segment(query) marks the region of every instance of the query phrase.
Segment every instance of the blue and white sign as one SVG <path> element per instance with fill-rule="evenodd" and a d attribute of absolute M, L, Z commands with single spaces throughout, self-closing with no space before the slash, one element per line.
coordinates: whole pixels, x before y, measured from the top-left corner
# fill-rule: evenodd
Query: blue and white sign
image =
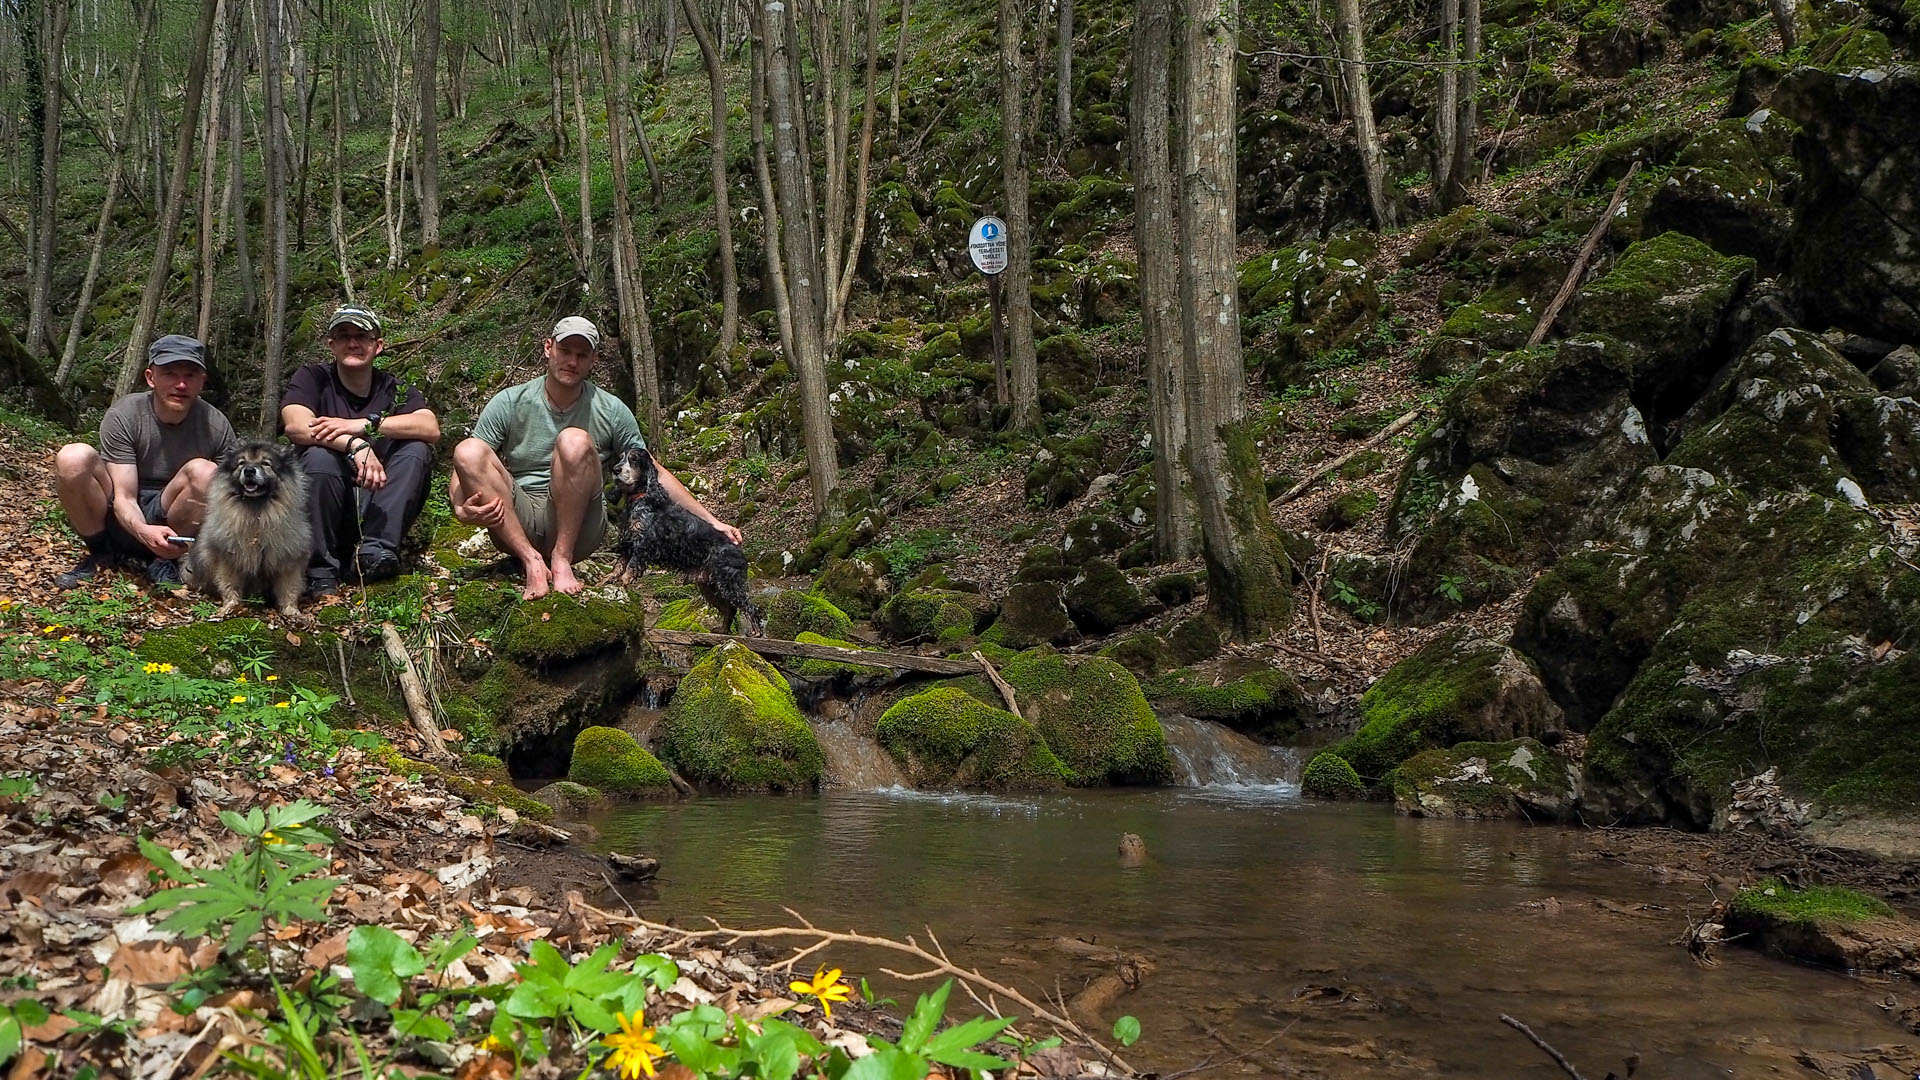
<path fill-rule="evenodd" d="M 1004 271 L 1008 263 L 1008 247 L 1006 224 L 996 216 L 986 216 L 977 220 L 970 229 L 969 254 L 973 263 L 980 272 L 990 276 L 997 275 Z"/>

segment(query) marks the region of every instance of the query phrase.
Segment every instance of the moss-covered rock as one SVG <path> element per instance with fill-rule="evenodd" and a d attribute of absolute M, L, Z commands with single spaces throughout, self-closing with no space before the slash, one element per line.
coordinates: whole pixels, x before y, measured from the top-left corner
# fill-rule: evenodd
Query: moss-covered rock
<path fill-rule="evenodd" d="M 1343 531 L 1357 525 L 1373 512 L 1378 505 L 1380 499 L 1376 493 L 1363 489 L 1344 493 L 1326 504 L 1318 516 L 1318 523 L 1322 529 L 1329 531 Z"/>
<path fill-rule="evenodd" d="M 1184 667 L 1143 683 L 1143 692 L 1156 706 L 1191 717 L 1216 721 L 1250 736 L 1269 742 L 1281 742 L 1299 733 L 1311 716 L 1309 706 L 1299 685 L 1287 671 L 1264 663 L 1226 664 L 1212 675 Z"/>
<path fill-rule="evenodd" d="M 1331 751 L 1323 751 L 1313 757 L 1302 771 L 1301 782 L 1302 793 L 1310 797 L 1326 799 L 1365 798 L 1369 789 L 1349 762 Z"/>
<path fill-rule="evenodd" d="M 570 781 L 558 781 L 539 788 L 531 797 L 554 808 L 561 815 L 567 817 L 579 817 L 588 813 L 605 798 L 604 794 L 596 789 Z"/>
<path fill-rule="evenodd" d="M 1679 232 L 1668 232 L 1634 243 L 1607 274 L 1583 288 L 1578 295 L 1576 323 L 1580 333 L 1607 336 L 1623 344 L 1634 357 L 1635 387 L 1658 397 L 1690 386 L 1696 390 L 1726 356 L 1723 331 L 1726 315 L 1747 287 L 1756 267 L 1753 258 L 1722 255 L 1703 241 Z"/>
<path fill-rule="evenodd" d="M 553 820 L 555 812 L 551 805 L 524 794 L 510 782 L 501 782 L 488 777 L 473 777 L 425 762 L 406 758 L 390 746 L 379 752 L 381 764 L 396 774 L 438 777 L 446 789 L 471 803 L 481 806 L 505 807 L 530 820 L 545 822 Z"/>
<path fill-rule="evenodd" d="M 719 613 L 701 599 L 683 598 L 670 601 L 661 608 L 654 621 L 655 629 L 691 632 L 715 632 Z"/>
<path fill-rule="evenodd" d="M 1046 648 L 1021 654 L 1005 665 L 1001 675 L 1014 689 L 1022 711 L 1075 775 L 1075 783 L 1089 785 L 1166 782 L 1172 770 L 1164 732 L 1131 673 L 1113 661 L 1100 658 L 1067 658 Z"/>
<path fill-rule="evenodd" d="M 535 601 L 525 602 L 513 609 L 498 647 L 505 656 L 530 666 L 548 666 L 624 646 L 644 631 L 644 615 L 639 603 L 627 600 L 620 590 L 609 590 L 603 594 L 584 593 L 577 597 L 555 593 Z"/>
<path fill-rule="evenodd" d="M 1397 811 L 1413 816 L 1482 819 L 1518 818 L 1555 820 L 1571 816 L 1576 803 L 1578 775 L 1562 757 L 1531 738 L 1502 742 L 1463 742 L 1446 749 L 1430 749 L 1405 760 L 1387 775 Z"/>
<path fill-rule="evenodd" d="M 786 640 L 797 640 L 796 635 L 805 632 L 836 639 L 846 638 L 851 630 L 851 619 L 828 598 L 815 592 L 802 590 L 787 590 L 775 597 L 766 607 L 766 632 L 769 636 Z"/>
<path fill-rule="evenodd" d="M 846 558 L 875 541 L 886 526 L 888 517 L 877 508 L 865 508 L 845 515 L 816 534 L 798 553 L 783 552 L 783 572 L 801 574 L 811 573 L 830 559 Z"/>
<path fill-rule="evenodd" d="M 1093 558 L 1112 555 L 1126 548 L 1139 535 L 1117 518 L 1092 514 L 1087 514 L 1074 519 L 1066 527 L 1059 550 L 1061 561 L 1070 566 L 1078 566 Z"/>
<path fill-rule="evenodd" d="M 898 701 L 883 714 L 877 725 L 877 740 L 899 763 L 917 787 L 1041 790 L 1059 788 L 1072 777 L 1066 766 L 1054 755 L 1033 725 L 1006 711 L 988 705 L 956 687 L 936 687 Z"/>
<path fill-rule="evenodd" d="M 977 593 L 941 589 L 904 589 L 893 596 L 875 612 L 872 620 L 875 628 L 892 641 L 938 640 L 972 633 L 983 618 L 991 616 L 993 604 Z"/>
<path fill-rule="evenodd" d="M 1063 597 L 1067 614 L 1080 629 L 1091 635 L 1102 635 L 1140 619 L 1148 608 L 1138 589 L 1114 564 L 1101 559 L 1091 559 L 1082 565 L 1066 586 Z"/>
<path fill-rule="evenodd" d="M 1755 259 L 1762 274 L 1778 270 L 1784 263 L 1792 217 L 1783 195 L 1799 177 L 1789 150 L 1794 124 L 1776 111 L 1764 110 L 1753 115 L 1720 121 L 1697 134 L 1680 154 L 1667 180 L 1656 189 L 1646 211 L 1645 229 L 1649 236 L 1679 228 L 1710 243 L 1716 250 Z"/>
<path fill-rule="evenodd" d="M 1729 907 L 1726 926 L 1729 933 L 1769 952 L 1804 963 L 1851 972 L 1920 977 L 1920 925 L 1898 914 L 1886 902 L 1844 887 L 1819 885 L 1796 889 L 1778 878 L 1767 878 L 1739 890 Z"/>
<path fill-rule="evenodd" d="M 1085 493 L 1089 485 L 1102 468 L 1102 448 L 1097 435 L 1083 435 L 1070 439 L 1049 439 L 1037 450 L 1028 471 L 1025 488 L 1028 502 L 1051 508 L 1063 506 Z"/>
<path fill-rule="evenodd" d="M 1062 584 L 1056 581 L 1032 581 L 1013 584 L 1002 602 L 998 618 L 983 635 L 983 640 L 1011 649 L 1020 650 L 1047 644 L 1063 644 L 1078 640 L 1080 635 L 1065 607 Z"/>
<path fill-rule="evenodd" d="M 732 789 L 798 791 L 818 786 L 825 758 L 782 676 L 744 646 L 729 642 L 713 649 L 684 676 L 660 725 L 660 756 L 690 780 Z"/>
<path fill-rule="evenodd" d="M 1158 635 L 1148 632 L 1128 634 L 1102 648 L 1098 655 L 1117 662 L 1141 679 L 1149 679 L 1176 666 L 1166 641 Z"/>
<path fill-rule="evenodd" d="M 575 739 L 567 780 L 615 796 L 636 796 L 661 793 L 672 788 L 665 766 L 625 731 L 612 727 L 592 726 L 582 730 Z"/>
<path fill-rule="evenodd" d="M 869 617 L 891 595 L 892 587 L 886 558 L 876 552 L 864 552 L 849 557 L 828 560 L 815 583 L 815 589 L 852 618 Z"/>
<path fill-rule="evenodd" d="M 1445 748 L 1462 741 L 1498 741 L 1559 731 L 1563 712 L 1547 695 L 1533 666 L 1511 648 L 1461 629 L 1451 631 L 1396 665 L 1364 692 L 1360 701 L 1363 723 L 1359 730 L 1329 749 L 1352 764 L 1363 777 L 1380 779 L 1401 762 L 1427 748 Z"/>

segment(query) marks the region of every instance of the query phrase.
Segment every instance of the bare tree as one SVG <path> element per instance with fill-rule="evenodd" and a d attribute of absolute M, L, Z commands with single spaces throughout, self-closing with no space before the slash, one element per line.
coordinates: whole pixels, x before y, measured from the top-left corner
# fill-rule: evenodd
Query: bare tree
<path fill-rule="evenodd" d="M 200 199 L 197 215 L 198 256 L 196 266 L 198 300 L 196 308 L 195 336 L 205 342 L 211 330 L 218 246 L 216 242 L 216 206 L 221 186 L 218 164 L 225 94 L 229 80 L 228 69 L 234 46 L 235 6 L 220 0 L 210 61 L 208 102 L 202 140 Z"/>
<path fill-rule="evenodd" d="M 831 301 L 828 342 L 837 343 L 845 332 L 845 310 L 854 282 L 859 253 L 863 245 L 867 221 L 866 209 L 869 191 L 871 153 L 876 106 L 879 0 L 867 0 L 865 20 L 865 46 L 866 62 L 864 99 L 858 148 L 851 179 L 854 187 L 851 217 L 851 236 L 842 248 L 840 206 L 829 216 L 831 225 L 828 235 L 829 273 L 839 272 Z M 846 161 L 847 126 L 843 109 L 838 124 L 836 158 Z M 839 179 L 843 204 L 846 178 Z M 851 39 L 850 28 L 844 34 Z"/>
<path fill-rule="evenodd" d="M 1344 91 L 1360 157 L 1371 210 L 1376 226 L 1384 228 L 1394 223 L 1384 178 L 1384 167 L 1371 99 L 1359 0 L 1335 0 L 1336 18 Z"/>
<path fill-rule="evenodd" d="M 1139 284 L 1155 489 L 1155 553 L 1162 562 L 1184 559 L 1193 554 L 1193 521 L 1183 457 L 1188 441 L 1185 393 L 1182 377 L 1183 340 L 1179 314 L 1179 241 L 1170 145 L 1172 0 L 1139 0 L 1133 28 L 1129 143 L 1135 207 L 1135 245 L 1139 262 Z"/>
<path fill-rule="evenodd" d="M 200 15 L 192 41 L 188 77 L 183 96 L 182 112 L 175 146 L 170 180 L 166 188 L 162 219 L 156 232 L 155 251 L 115 386 L 116 396 L 131 392 L 137 375 L 145 364 L 145 355 L 170 273 L 173 250 L 186 197 L 208 61 L 208 53 L 219 0 L 202 0 Z"/>
<path fill-rule="evenodd" d="M 228 123 L 228 183 L 223 217 L 232 225 L 235 248 L 236 271 L 241 282 L 244 312 L 251 319 L 258 309 L 258 299 L 250 250 L 249 223 L 244 192 L 244 156 L 243 135 L 245 107 L 245 83 L 237 78 L 230 100 L 230 113 Z"/>
<path fill-rule="evenodd" d="M 1439 0 L 1439 52 L 1441 63 L 1438 72 L 1438 92 L 1433 114 L 1433 186 L 1438 197 L 1444 200 L 1451 187 L 1451 171 L 1454 161 L 1459 94 L 1458 41 L 1460 0 Z"/>
<path fill-rule="evenodd" d="M 1022 431 L 1037 432 L 1041 425 L 1038 404 L 1038 382 L 1031 299 L 1031 251 L 1028 194 L 1029 185 L 1028 152 L 1022 113 L 1024 82 L 1020 15 L 1015 0 L 999 0 L 1000 80 L 1004 204 L 1008 243 L 1008 262 L 1004 275 L 1008 312 L 1011 427 Z"/>
<path fill-rule="evenodd" d="M 1073 142 L 1072 91 L 1072 70 L 1074 31 L 1074 11 L 1073 0 L 1057 0 L 1057 40 L 1055 122 L 1059 146 L 1064 149 Z"/>
<path fill-rule="evenodd" d="M 1799 22 L 1799 4 L 1794 0 L 1770 0 L 1770 5 L 1780 34 L 1783 53 L 1792 51 L 1798 47 L 1801 28 Z"/>
<path fill-rule="evenodd" d="M 770 168 L 766 138 L 766 62 L 767 48 L 763 14 L 758 2 L 748 4 L 751 46 L 748 120 L 753 163 L 759 187 L 767 286 L 773 295 L 777 325 L 783 353 L 788 356 L 796 355 L 793 315 L 781 250 L 781 226 Z"/>
<path fill-rule="evenodd" d="M 897 160 L 899 155 L 900 103 L 906 58 L 909 24 L 910 0 L 900 0 L 897 35 L 892 74 L 889 113 L 889 142 L 892 160 Z"/>
<path fill-rule="evenodd" d="M 439 152 L 437 123 L 438 101 L 438 59 L 441 37 L 440 0 L 421 0 L 420 23 L 414 70 L 417 92 L 418 168 L 416 179 L 418 188 L 422 248 L 433 248 L 440 242 Z"/>
<path fill-rule="evenodd" d="M 1458 206 L 1467 200 L 1469 185 L 1474 181 L 1478 124 L 1479 62 L 1482 39 L 1480 0 L 1460 0 L 1462 6 L 1459 93 L 1450 133 L 1452 137 L 1451 162 L 1447 170 L 1447 182 L 1440 190 L 1440 203 L 1443 208 Z"/>
<path fill-rule="evenodd" d="M 1235 239 L 1237 0 L 1187 0 L 1179 14 L 1179 174 L 1184 178 L 1180 211 L 1180 288 L 1188 427 L 1188 457 L 1207 570 L 1209 612 L 1243 641 L 1262 637 L 1286 623 L 1290 606 L 1285 553 L 1274 534 L 1254 439 L 1245 417 L 1245 379 L 1239 336 Z"/>
<path fill-rule="evenodd" d="M 72 378 L 83 321 L 91 306 L 117 204 L 125 160 L 123 149 L 132 138 L 134 122 L 139 113 L 138 93 L 148 50 L 136 49 L 130 59 L 123 98 L 125 102 L 117 136 L 109 147 L 108 175 L 89 262 L 73 312 L 55 378 L 57 385 L 66 387 Z M 159 0 L 146 0 L 136 20 L 143 40 L 151 35 Z"/>
<path fill-rule="evenodd" d="M 266 215 L 264 243 L 266 247 L 265 294 L 267 311 L 260 411 L 255 427 L 263 433 L 273 430 L 277 418 L 285 351 L 288 296 L 288 214 L 287 210 L 288 142 L 285 125 L 284 78 L 285 49 L 283 43 L 282 0 L 261 0 L 261 74 L 264 92 L 266 139 L 263 154 L 265 169 Z"/>
<path fill-rule="evenodd" d="M 329 211 L 329 224 L 344 295 L 349 304 L 356 301 L 353 278 L 344 221 L 344 199 L 343 158 L 344 128 L 342 75 L 345 64 L 344 38 L 337 28 L 333 34 L 330 85 L 332 190 Z"/>
<path fill-rule="evenodd" d="M 708 76 L 711 104 L 710 165 L 717 233 L 722 307 L 720 349 L 722 353 L 731 352 L 738 337 L 738 289 L 733 247 L 727 173 L 727 109 L 726 84 L 720 56 L 699 11 L 697 0 L 681 0 L 688 28 L 696 39 Z"/>
<path fill-rule="evenodd" d="M 567 49 L 568 64 L 577 134 L 579 185 L 579 213 L 581 225 L 581 246 L 590 304 L 597 309 L 604 304 L 605 291 L 597 257 L 592 202 L 592 143 L 584 99 L 578 11 L 569 3 L 567 10 L 570 43 Z"/>
<path fill-rule="evenodd" d="M 627 87 L 616 52 L 625 55 L 625 49 L 616 50 L 610 24 L 612 13 L 598 0 L 594 0 L 594 12 L 609 122 L 609 141 L 614 189 L 614 255 L 615 287 L 621 315 L 621 339 L 628 349 L 636 392 L 639 418 L 649 440 L 657 444 L 664 434 L 661 416 L 658 366 L 647 308 L 643 277 L 635 244 L 629 188 L 626 131 L 622 118 L 627 115 Z"/>
<path fill-rule="evenodd" d="M 35 201 L 32 215 L 29 290 L 29 319 L 24 343 L 29 352 L 51 352 L 51 302 L 53 266 L 58 232 L 57 214 L 58 168 L 62 141 L 63 71 L 63 49 L 71 12 L 66 0 L 47 0 L 27 6 L 27 12 L 38 15 L 36 58 L 40 76 L 36 90 L 40 98 L 40 110 L 32 119 L 38 152 L 34 170 Z"/>

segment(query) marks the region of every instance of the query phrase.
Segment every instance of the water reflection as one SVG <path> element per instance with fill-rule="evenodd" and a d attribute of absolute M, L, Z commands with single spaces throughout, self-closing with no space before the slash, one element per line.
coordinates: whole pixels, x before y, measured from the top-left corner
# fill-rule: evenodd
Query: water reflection
<path fill-rule="evenodd" d="M 1597 1076 L 1637 1051 L 1654 1077 L 1790 1074 L 1795 1047 L 1838 1048 L 1901 1040 L 1861 984 L 1729 948 L 1719 969 L 1698 969 L 1670 941 L 1704 893 L 1697 885 L 1652 886 L 1570 855 L 1572 835 L 1560 829 L 1410 820 L 1367 806 L 1305 804 L 1283 784 L 1260 789 L 1091 792 L 1059 796 L 979 797 L 889 791 L 802 798 L 716 798 L 619 810 L 595 821 L 605 846 L 659 856 L 663 868 L 650 893 L 635 898 L 651 915 L 767 926 L 789 905 L 819 925 L 903 936 L 933 930 L 959 961 L 1034 990 L 1074 989 L 1099 971 L 1048 946 L 1055 936 L 1079 937 L 1150 955 L 1158 966 L 1143 988 L 1120 1004 L 1148 1023 L 1135 1063 L 1177 1069 L 1220 1049 L 1208 1028 L 1243 1046 L 1288 1029 L 1272 1054 L 1308 1076 L 1425 1075 L 1555 1077 L 1554 1066 L 1497 1022 L 1502 1011 L 1521 1016 Z M 1123 868 L 1116 852 L 1121 832 L 1138 833 L 1148 845 L 1145 865 Z M 871 976 L 894 958 L 850 954 L 831 961 Z M 1595 896 L 1633 905 L 1652 898 L 1666 909 L 1632 915 L 1595 906 Z M 1560 899 L 1558 915 L 1522 905 L 1551 896 Z"/>

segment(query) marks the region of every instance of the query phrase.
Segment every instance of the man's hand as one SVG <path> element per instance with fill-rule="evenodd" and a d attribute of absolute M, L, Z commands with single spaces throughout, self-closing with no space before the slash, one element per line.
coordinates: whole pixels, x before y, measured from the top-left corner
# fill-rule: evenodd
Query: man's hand
<path fill-rule="evenodd" d="M 738 528 L 730 524 L 718 521 L 714 521 L 714 527 L 729 540 L 737 546 L 743 545 L 742 534 Z"/>
<path fill-rule="evenodd" d="M 507 512 L 503 500 L 477 494 L 456 506 L 456 517 L 464 523 L 484 526 L 490 530 L 499 528 L 504 524 Z"/>
<path fill-rule="evenodd" d="M 362 435 L 367 431 L 368 420 L 364 418 L 315 417 L 309 429 L 309 435 L 316 443 L 329 443 L 344 436 Z"/>
<path fill-rule="evenodd" d="M 387 481 L 387 474 L 383 464 L 376 456 L 370 444 L 360 444 L 360 448 L 350 456 L 356 467 L 356 481 L 358 485 L 371 491 L 379 491 Z"/>
<path fill-rule="evenodd" d="M 169 542 L 167 538 L 174 534 L 168 525 L 142 525 L 133 530 L 133 535 L 160 559 L 176 559 L 185 554 L 187 549 L 183 546 Z"/>

